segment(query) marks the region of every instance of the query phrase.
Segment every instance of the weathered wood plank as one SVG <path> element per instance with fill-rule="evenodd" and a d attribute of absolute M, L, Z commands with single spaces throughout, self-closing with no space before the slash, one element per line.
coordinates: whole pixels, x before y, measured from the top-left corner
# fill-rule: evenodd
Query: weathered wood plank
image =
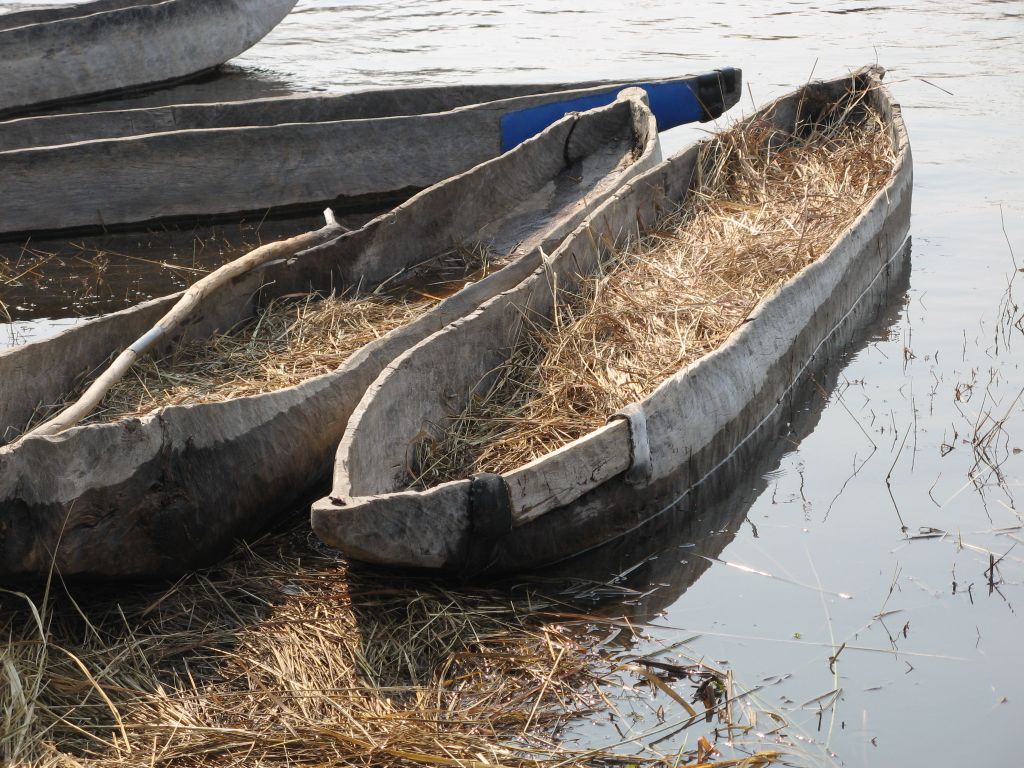
<path fill-rule="evenodd" d="M 631 468 L 630 434 L 628 422 L 617 421 L 504 475 L 511 499 L 515 525 L 523 525 L 553 510 L 574 501 L 586 492 Z"/>

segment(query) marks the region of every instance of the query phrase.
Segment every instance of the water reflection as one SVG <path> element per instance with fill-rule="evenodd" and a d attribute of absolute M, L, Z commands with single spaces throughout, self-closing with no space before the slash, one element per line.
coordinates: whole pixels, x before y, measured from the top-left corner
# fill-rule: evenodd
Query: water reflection
<path fill-rule="evenodd" d="M 7 314 L 12 322 L 0 326 L 0 349 L 50 335 L 83 318 L 116 311 L 152 298 L 180 291 L 215 268 L 267 242 L 285 238 L 323 226 L 323 217 L 290 215 L 225 223 L 180 225 L 170 223 L 142 231 L 114 232 L 96 235 L 59 236 L 0 242 L 0 320 Z M 374 211 L 353 213 L 339 218 L 341 224 L 355 229 L 373 218 Z"/>
<path fill-rule="evenodd" d="M 137 93 L 76 104 L 69 108 L 75 112 L 92 112 L 108 110 L 141 108 L 194 103 L 210 103 L 247 100 L 290 95 L 299 91 L 294 82 L 265 69 L 227 64 L 213 72 L 205 73 L 189 81 L 142 93 Z M 60 114 L 69 109 L 57 107 L 33 114 Z"/>

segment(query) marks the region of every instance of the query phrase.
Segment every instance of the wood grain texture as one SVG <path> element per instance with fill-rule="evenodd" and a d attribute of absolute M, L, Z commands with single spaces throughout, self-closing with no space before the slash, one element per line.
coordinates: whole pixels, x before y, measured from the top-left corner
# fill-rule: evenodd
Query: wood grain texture
<path fill-rule="evenodd" d="M 618 421 L 508 473 L 504 476 L 512 502 L 514 525 L 523 525 L 551 511 L 574 501 L 586 492 L 630 468 L 631 460 L 629 425 L 624 421 Z"/>

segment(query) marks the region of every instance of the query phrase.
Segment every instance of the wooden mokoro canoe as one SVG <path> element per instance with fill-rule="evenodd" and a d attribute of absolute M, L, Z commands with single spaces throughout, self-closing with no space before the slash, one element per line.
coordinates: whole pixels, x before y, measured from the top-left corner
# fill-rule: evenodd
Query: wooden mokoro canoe
<path fill-rule="evenodd" d="M 8 115 L 92 96 L 180 80 L 218 66 L 256 44 L 291 11 L 297 0 L 97 0 L 69 5 L 45 7 L 0 15 L 0 115 Z"/>
<path fill-rule="evenodd" d="M 608 540 L 591 549 L 526 576 L 526 582 L 585 612 L 603 612 L 603 606 L 640 624 L 649 621 L 678 601 L 733 541 L 754 503 L 769 488 L 785 455 L 794 451 L 815 429 L 838 387 L 846 364 L 878 339 L 887 338 L 900 322 L 909 284 L 911 260 L 910 242 L 892 262 L 887 279 L 877 281 L 860 301 L 857 311 L 817 352 L 809 370 L 759 428 L 755 439 L 746 440 L 700 484 L 690 484 L 686 469 L 651 489 L 632 495 L 621 504 L 607 509 L 599 524 Z M 549 528 L 552 543 L 548 552 L 558 552 L 565 529 Z M 548 524 L 564 522 L 554 514 Z"/>
<path fill-rule="evenodd" d="M 298 293 L 344 291 L 358 285 L 365 292 L 433 256 L 461 245 L 484 243 L 507 264 L 359 350 L 335 371 L 277 391 L 215 403 L 162 407 L 142 417 L 75 427 L 53 437 L 29 435 L 0 448 L 0 578 L 46 574 L 52 566 L 66 576 L 169 576 L 217 559 L 236 538 L 253 532 L 300 500 L 307 501 L 328 488 L 333 455 L 350 413 L 365 389 L 396 355 L 530 275 L 553 248 L 622 183 L 661 162 L 657 131 L 643 91 L 628 88 L 615 103 L 586 113 L 570 115 L 512 151 L 428 189 L 356 231 L 344 233 L 335 226 L 321 230 L 320 243 L 293 258 L 270 263 L 226 286 L 189 320 L 187 336 L 200 339 L 255 315 L 269 300 Z M 150 328 L 177 301 L 177 294 L 92 320 L 51 338 L 0 352 L 0 432 L 23 429 L 39 403 L 55 403 Z"/>
<path fill-rule="evenodd" d="M 21 119 L 0 123 L 0 169 L 5 193 L 0 200 L 0 234 L 133 225 L 162 218 L 213 217 L 325 205 L 341 210 L 367 205 L 394 204 L 412 193 L 499 155 L 568 114 L 611 103 L 626 83 L 574 85 L 470 86 L 398 89 L 335 96 L 291 97 L 233 103 L 189 105 Z M 741 77 L 737 70 L 726 69 L 702 75 L 642 83 L 661 130 L 692 121 L 713 119 L 738 101 Z"/>
<path fill-rule="evenodd" d="M 504 475 L 483 475 L 441 484 L 424 491 L 408 490 L 407 453 L 421 436 L 464 408 L 472 393 L 506 357 L 525 316 L 547 316 L 552 311 L 554 284 L 571 291 L 583 275 L 591 274 L 614 245 L 684 202 L 696 174 L 699 146 L 683 152 L 631 182 L 594 211 L 531 278 L 404 353 L 375 380 L 352 415 L 337 454 L 333 493 L 312 506 L 312 527 L 322 540 L 353 558 L 386 565 L 464 571 L 533 569 L 598 545 L 624 529 L 623 510 L 638 510 L 637 494 L 654 492 L 670 478 L 684 488 L 694 486 L 757 432 L 830 338 L 867 304 L 861 299 L 887 278 L 908 234 L 912 185 L 912 159 L 900 108 L 880 84 L 881 71 L 865 69 L 834 81 L 811 83 L 754 115 L 788 134 L 823 105 L 832 105 L 855 88 L 884 117 L 898 156 L 892 177 L 829 251 L 760 303 L 749 318 L 721 347 L 667 379 L 648 397 L 613 418 L 609 425 Z"/>

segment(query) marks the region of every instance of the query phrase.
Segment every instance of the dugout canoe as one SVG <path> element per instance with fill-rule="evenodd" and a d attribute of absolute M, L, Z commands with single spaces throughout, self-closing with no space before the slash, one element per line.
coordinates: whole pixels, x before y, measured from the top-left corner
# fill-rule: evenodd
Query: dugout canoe
<path fill-rule="evenodd" d="M 48 6 L 0 15 L 0 116 L 92 97 L 178 81 L 217 67 L 256 44 L 291 11 L 297 0 L 99 0 L 60 6 Z"/>
<path fill-rule="evenodd" d="M 202 338 L 250 317 L 275 297 L 358 286 L 366 292 L 430 257 L 460 245 L 484 243 L 508 265 L 463 288 L 416 319 L 360 349 L 335 371 L 282 390 L 215 403 L 162 407 L 140 418 L 74 427 L 53 437 L 29 435 L 0 448 L 0 578 L 45 575 L 52 567 L 65 576 L 133 577 L 171 576 L 217 560 L 236 538 L 252 533 L 299 501 L 306 502 L 328 489 L 333 456 L 351 410 L 382 369 L 401 352 L 529 276 L 553 248 L 584 219 L 586 213 L 626 181 L 661 162 L 656 126 L 642 90 L 626 89 L 612 105 L 565 117 L 512 151 L 428 189 L 356 231 L 341 233 L 336 224 L 319 231 L 319 243 L 293 258 L 272 263 L 235 281 L 198 309 L 186 328 L 190 338 Z M 174 295 L 87 322 L 50 339 L 0 352 L 0 431 L 23 428 L 38 404 L 55 402 L 148 330 L 179 298 Z"/>
<path fill-rule="evenodd" d="M 870 67 L 833 81 L 812 83 L 769 105 L 758 115 L 786 133 L 856 89 L 885 119 L 898 157 L 891 178 L 827 252 L 763 300 L 721 347 L 664 381 L 650 396 L 612 416 L 608 425 L 504 475 L 481 475 L 441 484 L 424 491 L 408 490 L 407 452 L 452 414 L 463 411 L 475 387 L 486 387 L 486 375 L 504 361 L 524 316 L 549 315 L 556 285 L 571 290 L 583 275 L 591 274 L 611 247 L 684 202 L 696 175 L 699 146 L 687 150 L 631 182 L 600 206 L 529 279 L 404 353 L 374 382 L 352 415 L 337 454 L 333 493 L 312 505 L 312 528 L 323 541 L 353 558 L 379 564 L 472 573 L 533 569 L 594 547 L 628 529 L 638 494 L 655 493 L 668 482 L 693 488 L 759 430 L 830 340 L 866 306 L 864 297 L 890 278 L 908 233 L 912 190 L 912 158 L 901 111 L 881 82 L 882 71 Z"/>
<path fill-rule="evenodd" d="M 586 552 L 525 576 L 526 582 L 584 612 L 605 614 L 607 610 L 643 625 L 676 603 L 733 541 L 753 505 L 770 486 L 783 460 L 814 432 L 825 409 L 841 386 L 844 368 L 871 344 L 891 338 L 901 320 L 910 284 L 911 246 L 909 240 L 892 264 L 889 273 L 865 294 L 855 315 L 817 352 L 812 366 L 759 428 L 757 437 L 744 442 L 702 482 L 691 486 L 685 470 L 657 486 L 657 492 L 635 493 L 601 521 L 606 535 L 615 538 Z"/>
<path fill-rule="evenodd" d="M 609 104 L 628 83 L 607 83 L 407 88 L 328 96 L 288 97 L 219 104 L 199 104 L 30 118 L 0 123 L 0 169 L 5 193 L 0 202 L 0 233 L 14 238 L 27 232 L 133 226 L 159 219 L 256 215 L 328 205 L 339 211 L 399 202 L 419 190 L 493 158 L 570 113 Z M 739 100 L 741 73 L 729 68 L 705 74 L 639 83 L 647 93 L 660 130 L 690 122 L 715 118 Z"/>

